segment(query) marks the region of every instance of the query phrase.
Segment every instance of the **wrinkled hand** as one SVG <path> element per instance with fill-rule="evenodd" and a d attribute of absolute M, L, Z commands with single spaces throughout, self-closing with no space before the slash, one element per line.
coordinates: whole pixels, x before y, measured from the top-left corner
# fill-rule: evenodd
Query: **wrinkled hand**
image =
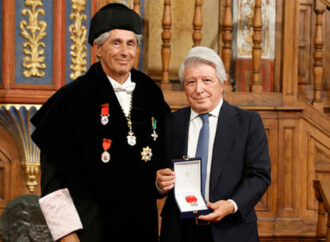
<path fill-rule="evenodd" d="M 207 215 L 201 215 L 197 218 L 199 219 L 207 221 L 216 222 L 220 221 L 222 219 L 226 216 L 233 213 L 234 211 L 234 206 L 232 202 L 224 200 L 219 200 L 218 202 L 212 203 L 208 202 L 207 205 L 207 206 L 214 211 Z"/>
<path fill-rule="evenodd" d="M 175 172 L 168 168 L 164 169 L 161 169 L 157 171 L 156 175 L 156 179 L 158 188 L 162 190 L 162 193 L 166 193 L 174 187 L 175 179 Z"/>

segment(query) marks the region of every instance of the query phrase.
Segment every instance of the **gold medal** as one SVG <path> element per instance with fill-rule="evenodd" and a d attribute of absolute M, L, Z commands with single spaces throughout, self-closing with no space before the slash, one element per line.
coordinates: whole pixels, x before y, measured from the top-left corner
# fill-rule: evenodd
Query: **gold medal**
<path fill-rule="evenodd" d="M 152 149 L 147 146 L 148 147 L 143 148 L 143 151 L 141 152 L 142 160 L 144 160 L 146 162 L 150 161 L 152 156 Z"/>

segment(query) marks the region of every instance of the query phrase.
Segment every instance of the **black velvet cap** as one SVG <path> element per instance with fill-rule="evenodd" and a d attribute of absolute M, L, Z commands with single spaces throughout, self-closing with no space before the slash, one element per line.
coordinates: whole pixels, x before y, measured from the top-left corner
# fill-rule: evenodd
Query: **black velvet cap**
<path fill-rule="evenodd" d="M 121 29 L 128 30 L 132 31 L 137 34 L 141 34 L 141 19 L 139 15 L 134 11 L 130 9 L 126 6 L 122 4 L 116 3 L 111 3 L 104 6 L 95 14 L 91 20 L 89 31 L 88 43 L 93 46 L 94 39 L 100 35 L 110 30 L 115 29 Z"/>

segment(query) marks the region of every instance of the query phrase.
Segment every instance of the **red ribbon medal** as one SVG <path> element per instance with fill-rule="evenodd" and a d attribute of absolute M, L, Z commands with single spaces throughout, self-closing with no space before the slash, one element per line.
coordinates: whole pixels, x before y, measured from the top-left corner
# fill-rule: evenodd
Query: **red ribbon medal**
<path fill-rule="evenodd" d="M 101 106 L 101 121 L 102 125 L 104 125 L 108 124 L 109 120 L 109 104 L 107 103 L 103 104 Z"/>
<path fill-rule="evenodd" d="M 198 206 L 197 198 L 193 195 L 188 195 L 190 196 L 186 196 L 185 198 L 187 202 L 193 206 Z"/>
<path fill-rule="evenodd" d="M 110 160 L 110 154 L 107 150 L 110 148 L 112 141 L 112 140 L 104 138 L 103 140 L 103 144 L 102 144 L 104 151 L 101 156 L 101 160 L 105 163 L 108 163 Z"/>

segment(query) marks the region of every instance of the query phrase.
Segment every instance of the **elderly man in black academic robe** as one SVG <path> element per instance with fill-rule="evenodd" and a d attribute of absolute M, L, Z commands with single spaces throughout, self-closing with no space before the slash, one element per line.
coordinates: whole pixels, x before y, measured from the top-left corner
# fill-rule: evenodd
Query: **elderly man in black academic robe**
<path fill-rule="evenodd" d="M 99 61 L 91 66 L 87 73 L 59 90 L 49 99 L 31 120 L 36 128 L 31 137 L 41 150 L 41 176 L 42 197 L 39 202 L 54 240 L 69 241 L 115 241 L 157 241 L 157 209 L 156 205 L 157 191 L 155 184 L 155 172 L 162 157 L 163 137 L 163 118 L 170 110 L 159 87 L 146 75 L 132 68 L 141 35 L 141 20 L 134 11 L 121 4 L 108 4 L 97 12 L 92 19 L 89 32 L 89 42 L 94 48 Z"/>

